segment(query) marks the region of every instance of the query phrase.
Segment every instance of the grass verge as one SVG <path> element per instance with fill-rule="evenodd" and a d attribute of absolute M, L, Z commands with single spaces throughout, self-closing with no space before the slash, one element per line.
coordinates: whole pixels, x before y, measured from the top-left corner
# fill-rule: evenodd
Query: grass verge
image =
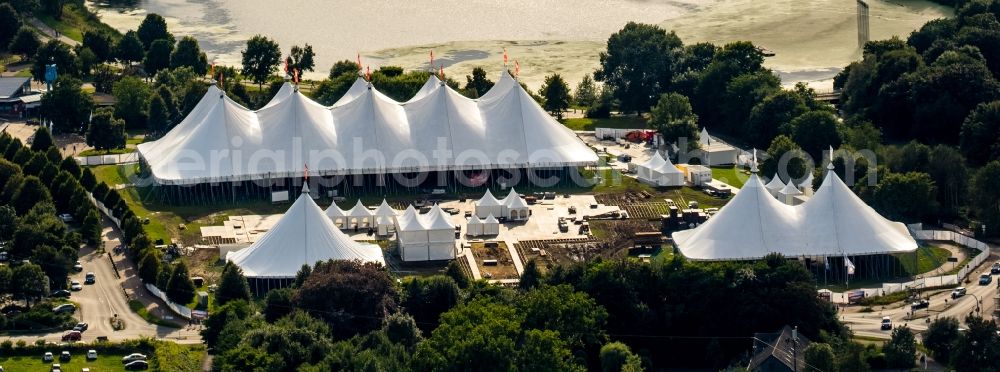
<path fill-rule="evenodd" d="M 647 129 L 645 119 L 635 116 L 615 116 L 608 118 L 571 118 L 562 120 L 562 124 L 571 129 L 577 131 L 592 131 L 599 127 L 606 128 Z"/>
<path fill-rule="evenodd" d="M 57 360 L 54 362 L 43 362 L 40 354 L 36 356 L 12 356 L 0 357 L 0 365 L 4 366 L 6 371 L 49 371 L 52 363 L 59 363 L 63 371 L 79 371 L 83 368 L 88 368 L 92 371 L 113 371 L 122 370 L 121 355 L 99 355 L 96 360 L 86 360 L 85 354 L 78 353 L 73 355 L 70 361 L 64 362 Z M 58 355 L 61 350 L 57 347 L 52 347 L 51 353 Z"/>
<path fill-rule="evenodd" d="M 189 345 L 183 345 L 171 342 L 166 342 L 162 341 L 156 343 L 156 347 L 153 359 L 152 369 L 159 371 L 192 372 L 198 372 L 202 370 L 201 363 L 207 353 L 206 346 L 201 344 Z"/>
<path fill-rule="evenodd" d="M 99 17 L 95 14 L 91 12 L 84 6 L 82 1 L 71 1 L 64 5 L 63 12 L 60 18 L 56 19 L 48 15 L 39 15 L 38 19 L 50 27 L 69 38 L 78 41 L 82 41 L 84 33 L 88 31 L 100 31 L 112 36 L 116 40 L 121 36 L 120 32 L 100 21 Z"/>
<path fill-rule="evenodd" d="M 178 324 L 164 320 L 150 314 L 143 304 L 137 300 L 129 300 L 129 306 L 132 311 L 136 313 L 145 320 L 150 323 L 162 326 L 174 328 L 181 328 L 182 326 Z"/>
<path fill-rule="evenodd" d="M 131 148 L 124 148 L 120 149 L 115 149 L 103 150 L 89 149 L 81 152 L 78 156 L 92 156 L 103 155 L 124 154 L 134 152 L 135 150 Z"/>
<path fill-rule="evenodd" d="M 749 173 L 743 173 L 743 171 L 731 166 L 729 167 L 711 167 L 712 175 L 713 179 L 721 181 L 737 188 L 741 188 L 749 177 Z"/>

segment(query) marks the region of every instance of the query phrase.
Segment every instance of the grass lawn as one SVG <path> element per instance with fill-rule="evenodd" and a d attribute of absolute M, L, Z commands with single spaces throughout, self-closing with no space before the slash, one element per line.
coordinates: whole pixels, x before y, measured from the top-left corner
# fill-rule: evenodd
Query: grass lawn
<path fill-rule="evenodd" d="M 201 371 L 201 363 L 207 352 L 205 345 L 183 345 L 170 342 L 157 342 L 152 364 L 151 370 L 181 372 L 197 372 Z"/>
<path fill-rule="evenodd" d="M 655 193 L 655 191 L 648 185 L 639 182 L 634 178 L 623 176 L 616 170 L 609 168 L 604 169 L 592 170 L 585 170 L 581 171 L 581 175 L 586 179 L 590 179 L 595 175 L 601 176 L 601 181 L 592 187 L 591 191 L 597 193 L 612 193 L 628 191 L 628 190 L 645 191 Z"/>
<path fill-rule="evenodd" d="M 181 328 L 182 326 L 176 323 L 164 320 L 157 317 L 149 313 L 147 309 L 143 305 L 140 301 L 136 300 L 129 300 L 129 306 L 132 311 L 136 313 L 145 320 L 150 323 L 173 328 Z"/>
<path fill-rule="evenodd" d="M 913 258 L 913 254 L 897 254 L 892 256 L 897 258 L 902 265 L 904 270 L 911 275 L 916 275 L 928 272 L 938 267 L 947 263 L 947 259 L 952 254 L 946 249 L 928 245 L 921 245 L 917 251 L 917 262 L 915 263 Z"/>
<path fill-rule="evenodd" d="M 115 36 L 115 40 L 121 35 L 118 31 L 107 25 L 101 22 L 99 18 L 85 9 L 82 3 L 69 2 L 64 6 L 61 18 L 58 20 L 48 15 L 38 15 L 38 19 L 50 27 L 69 38 L 78 41 L 82 41 L 84 31 L 99 30 Z"/>
<path fill-rule="evenodd" d="M 57 346 L 53 346 L 50 351 L 57 356 L 55 362 L 61 365 L 61 370 L 66 371 L 79 371 L 83 368 L 90 368 L 91 371 L 119 371 L 123 370 L 121 359 L 124 355 L 101 355 L 100 351 L 97 360 L 87 361 L 84 353 L 79 353 L 72 355 L 71 361 L 65 362 L 60 362 L 57 357 L 61 351 Z M 3 366 L 5 372 L 32 371 L 48 371 L 53 362 L 42 362 L 42 353 L 38 355 L 26 356 L 0 356 L 0 366 Z"/>
<path fill-rule="evenodd" d="M 121 149 L 99 150 L 93 149 L 89 149 L 81 152 L 78 156 L 91 156 L 102 155 L 123 154 L 130 153 L 136 151 L 131 148 L 123 148 Z"/>
<path fill-rule="evenodd" d="M 683 187 L 669 191 L 665 197 L 669 197 L 682 208 L 687 208 L 687 203 L 692 200 L 698 202 L 700 208 L 720 208 L 727 203 L 729 199 L 722 199 L 708 195 L 703 192 L 687 186 L 683 186 Z"/>
<path fill-rule="evenodd" d="M 749 178 L 749 174 L 743 172 L 743 170 L 732 167 L 711 167 L 712 177 L 717 180 L 724 182 L 736 188 L 741 188 L 744 184 L 745 180 Z"/>
<path fill-rule="evenodd" d="M 599 127 L 606 128 L 622 128 L 647 129 L 645 119 L 629 115 L 631 116 L 616 116 L 608 118 L 573 118 L 565 119 L 561 122 L 567 127 L 576 131 L 592 131 Z"/>
<path fill-rule="evenodd" d="M 31 70 L 29 69 L 23 69 L 19 71 L 13 76 L 18 77 L 31 77 Z"/>

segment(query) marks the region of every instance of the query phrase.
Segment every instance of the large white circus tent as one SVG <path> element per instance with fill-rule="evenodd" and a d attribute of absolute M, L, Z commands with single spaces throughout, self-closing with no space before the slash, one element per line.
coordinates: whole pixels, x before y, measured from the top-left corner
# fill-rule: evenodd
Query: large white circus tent
<path fill-rule="evenodd" d="M 293 278 L 304 264 L 313 266 L 316 262 L 330 260 L 358 260 L 385 264 L 383 253 L 378 245 L 361 243 L 352 240 L 335 226 L 332 221 L 307 193 L 302 193 L 277 223 L 253 244 L 246 248 L 228 253 L 225 259 L 240 267 L 247 278 L 268 279 L 282 279 Z"/>
<path fill-rule="evenodd" d="M 137 151 L 158 184 L 177 185 L 298 177 L 304 175 L 300 165 L 307 163 L 314 175 L 381 174 L 423 171 L 448 171 L 490 169 L 551 168 L 597 164 L 598 156 L 570 130 L 548 115 L 508 73 L 504 72 L 495 86 L 479 99 L 468 99 L 432 76 L 410 101 L 396 102 L 383 94 L 360 77 L 342 98 L 329 107 L 316 103 L 287 83 L 264 108 L 252 111 L 229 99 L 223 91 L 213 85 L 187 116 L 173 129 L 158 140 L 140 144 Z"/>
<path fill-rule="evenodd" d="M 672 236 L 675 245 L 685 257 L 695 260 L 744 260 L 759 259 L 771 253 L 780 253 L 787 257 L 839 257 L 914 252 L 918 245 L 902 223 L 887 220 L 856 196 L 833 171 L 828 171 L 822 184 L 812 197 L 803 204 L 793 206 L 782 203 L 773 196 L 754 172 L 736 195 L 718 213 L 703 224 L 693 229 L 674 232 Z"/>

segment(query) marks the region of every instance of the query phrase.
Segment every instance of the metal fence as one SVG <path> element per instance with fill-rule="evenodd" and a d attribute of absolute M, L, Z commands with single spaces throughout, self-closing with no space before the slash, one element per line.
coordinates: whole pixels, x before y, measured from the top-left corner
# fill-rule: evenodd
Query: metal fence
<path fill-rule="evenodd" d="M 131 153 L 119 154 L 99 155 L 91 156 L 77 157 L 73 158 L 81 165 L 88 166 L 121 164 L 135 163 L 139 161 L 138 152 L 129 152 Z"/>
<path fill-rule="evenodd" d="M 848 292 L 863 291 L 866 297 L 886 295 L 915 288 L 923 288 L 943 286 L 957 286 L 990 256 L 989 246 L 985 243 L 965 235 L 953 231 L 931 230 L 918 230 L 919 226 L 910 225 L 911 231 L 917 240 L 950 241 L 963 246 L 980 250 L 979 254 L 969 260 L 966 266 L 962 268 L 955 274 L 921 278 L 901 283 L 883 283 L 880 287 L 855 289 Z M 834 302 L 841 303 L 847 302 L 847 293 L 833 293 L 831 297 Z"/>

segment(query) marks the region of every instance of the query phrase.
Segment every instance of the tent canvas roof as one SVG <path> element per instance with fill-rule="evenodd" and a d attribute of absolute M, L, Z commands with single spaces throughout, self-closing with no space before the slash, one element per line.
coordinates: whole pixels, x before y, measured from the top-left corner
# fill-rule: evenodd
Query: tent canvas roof
<path fill-rule="evenodd" d="M 467 219 L 467 224 L 470 225 L 479 225 L 483 223 L 484 222 L 480 219 L 474 214 L 472 216 Z"/>
<path fill-rule="evenodd" d="M 829 172 L 820 188 L 810 200 L 798 206 L 784 205 L 770 195 L 756 174 L 752 174 L 744 186 L 718 213 L 703 224 L 693 229 L 675 232 L 671 235 L 682 254 L 692 260 L 733 260 L 761 258 L 774 251 L 789 257 L 859 255 L 911 252 L 918 246 L 903 224 L 886 220 L 857 197 L 833 172 Z"/>
<path fill-rule="evenodd" d="M 396 219 L 397 229 L 399 231 L 420 231 L 425 230 L 418 213 L 414 207 L 411 205 Z"/>
<path fill-rule="evenodd" d="M 765 186 L 769 191 L 776 192 L 781 189 L 785 186 L 785 184 L 776 173 L 771 179 Z"/>
<path fill-rule="evenodd" d="M 496 206 L 500 205 L 500 201 L 493 195 L 489 189 L 487 189 L 483 197 L 478 200 L 476 204 L 478 206 Z"/>
<path fill-rule="evenodd" d="M 483 221 L 484 224 L 499 224 L 499 221 L 491 214 L 489 214 Z"/>
<path fill-rule="evenodd" d="M 360 200 L 358 200 L 353 208 L 346 213 L 350 217 L 369 217 L 373 215 L 371 211 L 366 207 L 362 204 Z"/>
<path fill-rule="evenodd" d="M 278 278 L 294 277 L 303 264 L 313 265 L 317 262 L 332 259 L 356 259 L 385 264 L 381 249 L 377 245 L 363 244 L 352 240 L 339 230 L 307 194 L 303 192 L 276 224 L 254 243 L 250 247 L 229 253 L 226 258 L 241 268 L 247 277 Z"/>
<path fill-rule="evenodd" d="M 658 167 L 653 170 L 661 174 L 679 174 L 683 173 L 669 160 L 669 158 L 661 158 L 662 164 Z"/>
<path fill-rule="evenodd" d="M 454 225 L 449 221 L 446 213 L 441 209 L 439 205 L 435 204 L 426 214 L 420 215 L 422 225 L 428 230 L 454 230 Z"/>
<path fill-rule="evenodd" d="M 328 175 L 371 174 L 428 171 L 576 166 L 597 164 L 597 155 L 570 130 L 553 119 L 505 72 L 491 90 L 478 100 L 468 99 L 431 76 L 417 95 L 408 102 L 395 102 L 362 79 L 356 80 L 345 95 L 332 106 L 325 107 L 303 95 L 299 90 L 286 84 L 272 101 L 259 110 L 252 111 L 235 103 L 216 87 L 212 85 L 193 110 L 176 127 L 159 139 L 138 145 L 139 156 L 150 166 L 154 180 L 161 184 L 190 184 L 303 176 L 303 170 L 293 164 L 308 163 L 313 174 Z M 433 156 L 443 137 L 447 158 Z M 414 150 L 432 161 L 418 163 L 413 155 Z M 259 153 L 273 154 L 265 162 L 250 155 Z M 366 156 L 372 151 L 379 152 L 379 157 Z"/>
<path fill-rule="evenodd" d="M 703 146 L 707 146 L 711 144 L 711 139 L 708 132 L 707 133 L 707 128 L 703 127 L 699 135 L 699 144 Z"/>
<path fill-rule="evenodd" d="M 389 205 L 384 198 L 382 204 L 375 210 L 374 214 L 377 216 L 396 216 L 398 213 Z"/>
<path fill-rule="evenodd" d="M 326 215 L 331 218 L 338 218 L 347 216 L 347 212 L 341 209 L 337 206 L 336 202 L 332 202 L 330 206 L 325 211 Z"/>
<path fill-rule="evenodd" d="M 659 151 L 654 150 L 652 155 L 649 160 L 648 160 L 639 166 L 654 170 L 660 167 L 666 162 L 663 157 L 659 153 Z"/>
<path fill-rule="evenodd" d="M 791 180 L 779 191 L 780 194 L 785 195 L 801 195 L 802 193 L 794 184 Z"/>

